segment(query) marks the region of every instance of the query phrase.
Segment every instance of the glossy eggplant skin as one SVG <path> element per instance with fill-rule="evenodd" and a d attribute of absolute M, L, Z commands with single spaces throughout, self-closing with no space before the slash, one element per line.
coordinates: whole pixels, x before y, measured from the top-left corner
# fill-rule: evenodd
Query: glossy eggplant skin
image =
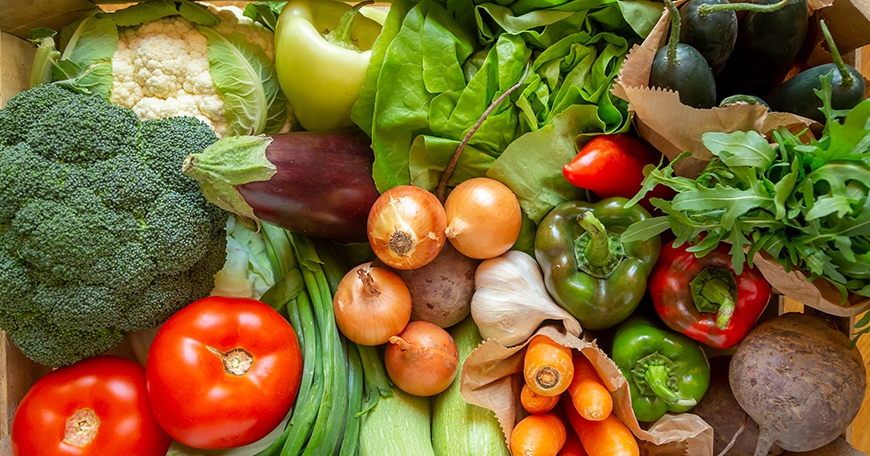
<path fill-rule="evenodd" d="M 668 47 L 664 46 L 657 51 L 652 65 L 650 79 L 650 86 L 674 90 L 678 92 L 680 102 L 685 105 L 701 109 L 708 109 L 714 107 L 716 103 L 716 86 L 713 74 L 703 55 L 691 46 L 678 42 L 676 50 L 676 58 L 675 62 L 670 62 L 667 55 Z"/>
<path fill-rule="evenodd" d="M 832 73 L 832 79 L 831 108 L 838 110 L 850 110 L 864 99 L 865 85 L 861 73 L 853 67 L 846 65 L 847 71 L 851 74 L 852 82 L 848 84 L 844 82 L 842 75 L 834 63 L 827 63 L 806 70 L 785 81 L 774 89 L 766 98 L 772 110 L 797 114 L 817 121 L 824 124 L 826 120 L 824 113 L 820 110 L 823 104 L 821 99 L 816 95 L 815 90 L 822 90 L 821 76 Z"/>
<path fill-rule="evenodd" d="M 278 170 L 269 181 L 250 182 L 236 187 L 260 220 L 273 223 L 286 229 L 313 237 L 327 239 L 342 243 L 367 242 L 366 224 L 370 209 L 379 195 L 372 178 L 372 166 L 374 159 L 370 138 L 358 129 L 335 131 L 313 132 L 296 132 L 272 135 L 272 141 L 266 150 L 266 157 Z"/>
<path fill-rule="evenodd" d="M 681 25 L 680 42 L 690 45 L 700 52 L 707 61 L 714 75 L 719 74 L 730 56 L 737 41 L 738 25 L 737 14 L 733 11 L 724 11 L 702 15 L 699 10 L 701 6 L 707 4 L 711 5 L 728 4 L 728 0 L 691 0 L 680 7 Z"/>
<path fill-rule="evenodd" d="M 763 97 L 784 77 L 800 50 L 805 40 L 809 22 L 809 13 L 807 0 L 793 0 L 781 9 L 771 12 L 749 12 L 740 21 L 738 27 L 737 41 L 731 55 L 717 78 L 718 95 L 720 99 L 737 94 L 752 95 Z M 759 0 L 757 4 L 773 4 L 779 0 Z"/>

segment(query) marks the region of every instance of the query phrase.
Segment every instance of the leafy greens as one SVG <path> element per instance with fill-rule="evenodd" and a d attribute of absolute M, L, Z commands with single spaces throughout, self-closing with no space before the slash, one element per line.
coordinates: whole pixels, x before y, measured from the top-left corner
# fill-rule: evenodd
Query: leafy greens
<path fill-rule="evenodd" d="M 676 235 L 675 246 L 687 242 L 696 243 L 688 249 L 702 257 L 723 241 L 731 242 L 734 267 L 741 272 L 744 262 L 751 264 L 755 253 L 763 249 L 789 270 L 796 269 L 810 273 L 810 280 L 821 278 L 829 281 L 840 290 L 844 302 L 849 292 L 870 297 L 870 100 L 865 100 L 849 111 L 831 110 L 831 73 L 822 77 L 822 89 L 815 92 L 822 99 L 827 123 L 820 138 L 806 140 L 783 129 L 773 132 L 773 145 L 757 132 L 705 133 L 701 138 L 714 157 L 695 180 L 674 175 L 673 162 L 650 172 L 632 203 L 636 203 L 656 185 L 663 184 L 679 192 L 672 201 L 651 198 L 651 203 L 667 215 L 650 219 L 631 226 L 622 236 L 624 241 L 647 238 L 670 228 Z"/>
<path fill-rule="evenodd" d="M 569 1 L 523 0 L 489 3 L 452 0 L 393 0 L 381 34 L 374 47 L 366 80 L 352 114 L 353 121 L 371 135 L 375 157 L 372 176 L 379 191 L 409 183 L 431 190 L 435 189 L 459 144 L 494 101 L 522 78 L 528 61 L 532 70 L 518 90 L 489 114 L 465 147 L 447 185 L 452 186 L 469 178 L 487 175 L 505 183 L 513 190 L 530 221 L 537 222 L 558 202 L 579 197 L 585 193 L 564 180 L 560 168 L 577 153 L 577 144 L 590 135 L 623 131 L 629 127 L 627 104 L 610 93 L 611 86 L 630 47 L 641 40 L 662 13 L 661 4 L 650 2 L 619 2 L 611 0 L 577 0 Z"/>

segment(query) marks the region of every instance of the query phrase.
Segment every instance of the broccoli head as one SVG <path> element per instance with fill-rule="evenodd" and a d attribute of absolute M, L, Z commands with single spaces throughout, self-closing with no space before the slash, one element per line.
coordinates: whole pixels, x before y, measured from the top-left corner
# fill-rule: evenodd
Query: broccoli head
<path fill-rule="evenodd" d="M 228 213 L 206 202 L 196 181 L 181 174 L 182 164 L 188 154 L 200 152 L 218 139 L 209 127 L 197 118 L 184 117 L 139 121 L 133 112 L 95 97 L 77 94 L 52 84 L 43 84 L 14 96 L 0 112 L 0 293 L 0 326 L 30 359 L 49 366 L 63 366 L 100 353 L 119 343 L 126 332 L 156 326 L 185 305 L 208 295 L 226 258 L 226 224 Z"/>

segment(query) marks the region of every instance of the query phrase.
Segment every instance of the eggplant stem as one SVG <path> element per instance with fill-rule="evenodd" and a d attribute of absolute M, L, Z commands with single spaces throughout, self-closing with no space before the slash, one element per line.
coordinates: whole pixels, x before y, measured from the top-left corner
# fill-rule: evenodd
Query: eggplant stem
<path fill-rule="evenodd" d="M 733 11 L 745 11 L 763 13 L 774 12 L 786 6 L 792 0 L 781 0 L 776 3 L 763 5 L 751 3 L 739 3 L 713 4 L 705 4 L 698 7 L 698 12 L 701 17 L 705 17 L 710 14 L 718 12 Z"/>
<path fill-rule="evenodd" d="M 666 6 L 671 16 L 670 19 L 671 25 L 666 58 L 666 65 L 670 67 L 677 64 L 677 48 L 681 31 L 681 22 L 679 10 L 677 8 L 671 0 L 665 0 Z"/>
<path fill-rule="evenodd" d="M 826 42 L 828 46 L 834 62 L 840 74 L 842 85 L 849 86 L 855 81 L 851 73 L 848 69 L 841 55 L 838 50 L 830 32 L 824 20 L 820 20 L 820 26 Z"/>

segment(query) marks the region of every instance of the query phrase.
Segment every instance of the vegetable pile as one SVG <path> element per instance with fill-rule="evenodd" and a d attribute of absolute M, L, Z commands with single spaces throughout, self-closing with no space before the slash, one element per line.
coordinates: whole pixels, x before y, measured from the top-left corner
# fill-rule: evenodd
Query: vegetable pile
<path fill-rule="evenodd" d="M 496 3 L 396 0 L 386 7 L 321 0 L 249 3 L 243 11 L 182 0 L 149 0 L 73 22 L 60 30 L 34 29 L 29 37 L 36 48 L 28 89 L 12 98 L 0 112 L 0 326 L 31 360 L 59 368 L 33 384 L 12 420 L 14 456 L 57 453 L 221 456 L 471 456 L 692 454 L 768 454 L 768 450 L 812 451 L 834 443 L 856 416 L 866 390 L 866 369 L 853 341 L 812 313 L 775 315 L 775 283 L 758 264 L 763 257 L 839 289 L 842 302 L 870 295 L 870 244 L 865 227 L 870 208 L 870 101 L 841 95 L 864 80 L 844 65 L 825 22 L 819 21 L 834 62 L 784 80 L 813 18 L 803 0 L 736 4 L 715 0 L 647 2 L 508 0 Z M 670 162 L 647 141 L 652 133 L 636 126 L 627 102 L 611 92 L 630 50 L 646 38 L 667 11 L 672 35 L 651 64 L 651 86 L 676 90 L 683 104 L 709 109 L 732 91 L 778 108 L 799 97 L 803 106 L 782 108 L 819 121 L 818 129 L 706 132 L 701 140 L 713 155 L 698 177 L 679 176 L 674 165 L 705 151 L 687 151 Z M 753 38 L 762 23 L 779 34 L 794 19 L 774 56 Z M 140 364 L 105 352 L 127 340 Z M 734 65 L 759 67 L 741 81 L 734 80 Z"/>

